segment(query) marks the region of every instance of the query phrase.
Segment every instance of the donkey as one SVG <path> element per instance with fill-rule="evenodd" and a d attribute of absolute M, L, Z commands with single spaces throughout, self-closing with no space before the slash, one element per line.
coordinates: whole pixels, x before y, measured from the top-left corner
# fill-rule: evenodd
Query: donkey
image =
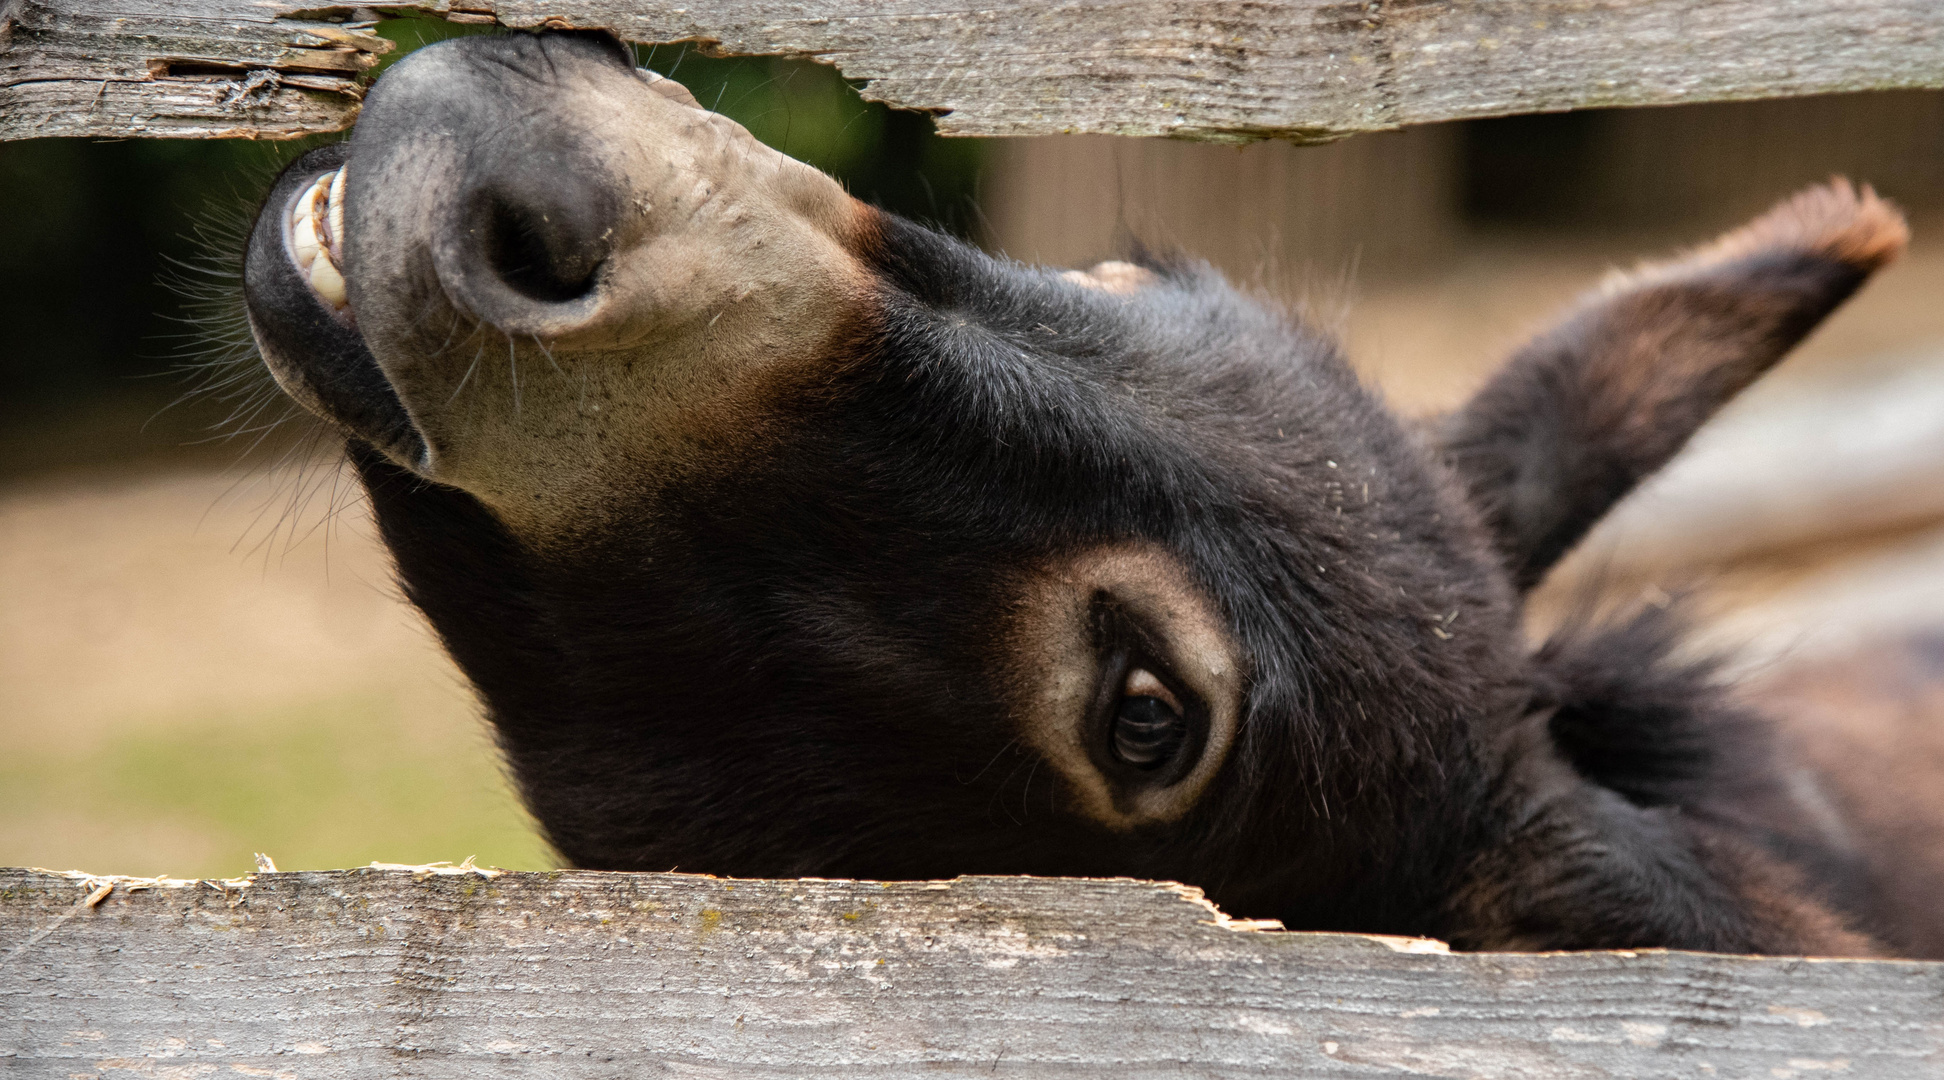
<path fill-rule="evenodd" d="M 415 52 L 376 83 L 351 138 L 293 162 L 264 201 L 245 253 L 247 311 L 264 362 L 287 394 L 341 432 L 403 586 L 478 691 L 522 796 L 560 855 L 581 867 L 771 876 L 1125 875 L 1195 883 L 1229 911 L 1297 927 L 1436 936 L 1468 950 L 1666 946 L 1764 953 L 1940 953 L 1940 916 L 1875 903 L 1887 883 L 1800 798 L 1799 767 L 1703 667 L 1673 660 L 1676 621 L 1656 613 L 1527 645 L 1520 598 L 1618 500 L 1902 249 L 1907 230 L 1892 206 L 1842 180 L 1806 191 L 1708 246 L 1614 279 L 1524 348 L 1462 409 L 1429 425 L 1401 422 L 1361 385 L 1332 341 L 1190 261 L 1152 257 L 1063 272 L 1009 262 L 854 200 L 831 178 L 767 148 L 603 35 L 551 33 L 457 40 Z"/>

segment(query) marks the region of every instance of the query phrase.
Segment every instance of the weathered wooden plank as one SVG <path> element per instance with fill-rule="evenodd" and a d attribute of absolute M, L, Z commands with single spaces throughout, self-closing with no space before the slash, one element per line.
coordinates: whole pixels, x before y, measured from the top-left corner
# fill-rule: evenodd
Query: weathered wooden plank
<path fill-rule="evenodd" d="M 376 63 L 392 43 L 368 33 L 368 26 L 284 17 L 250 0 L 0 0 L 0 139 L 66 135 L 288 138 L 350 126 L 363 91 L 355 77 Z"/>
<path fill-rule="evenodd" d="M 227 881 L 140 881 L 0 870 L 0 1051 L 10 1076 L 68 1078 L 124 1075 L 325 1077 L 962 1075 L 1259 1077 L 1424 1075 L 1497 1077 L 1804 1076 L 1935 1077 L 1944 1065 L 1944 963 L 1772 959 L 1680 953 L 1444 954 L 1434 943 L 1344 935 L 1266 932 L 1227 922 L 1191 888 L 1122 880 L 963 878 L 951 882 L 749 881 L 666 874 L 495 874 L 374 869 L 321 873 L 269 873 Z"/>
<path fill-rule="evenodd" d="M 430 0 L 417 4 L 299 6 L 289 0 L 0 0 L 0 139 L 54 134 L 284 137 L 348 126 L 358 105 L 354 73 L 380 49 L 355 27 L 383 13 L 421 12 L 464 22 L 605 27 L 638 42 L 697 41 L 723 53 L 815 56 L 868 83 L 866 97 L 940 114 L 940 130 L 965 136 L 1083 132 L 1235 140 L 1275 137 L 1312 141 L 1430 121 L 1565 109 L 1944 86 L 1944 6 L 1929 0 L 1315 0 L 1273 4 L 1244 0 L 994 0 L 982 6 L 951 8 L 909 0 L 688 0 L 681 6 L 632 0 Z M 341 38 L 325 32 L 331 19 L 352 28 Z"/>

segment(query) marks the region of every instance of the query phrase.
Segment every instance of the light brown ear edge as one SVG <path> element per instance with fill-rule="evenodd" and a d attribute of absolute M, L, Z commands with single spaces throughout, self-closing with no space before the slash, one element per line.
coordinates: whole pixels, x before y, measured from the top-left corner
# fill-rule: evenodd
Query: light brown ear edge
<path fill-rule="evenodd" d="M 1804 190 L 1774 206 L 1759 217 L 1704 244 L 1688 249 L 1669 259 L 1647 261 L 1630 270 L 1613 273 L 1603 284 L 1600 292 L 1610 294 L 1702 276 L 1736 261 L 1763 254 L 1794 252 L 1824 256 L 1870 274 L 1894 261 L 1907 247 L 1911 234 L 1904 216 L 1894 204 L 1878 196 L 1869 184 L 1856 185 L 1844 176 L 1833 176 L 1828 182 Z"/>

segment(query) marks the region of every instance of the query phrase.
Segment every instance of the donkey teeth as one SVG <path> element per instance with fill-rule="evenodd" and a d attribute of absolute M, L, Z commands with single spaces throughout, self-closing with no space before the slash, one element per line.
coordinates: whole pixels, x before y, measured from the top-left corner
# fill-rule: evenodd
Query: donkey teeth
<path fill-rule="evenodd" d="M 328 191 L 327 216 L 327 228 L 333 255 L 340 258 L 343 233 L 343 212 L 345 177 L 345 171 L 342 167 L 332 173 Z"/>
<path fill-rule="evenodd" d="M 289 214 L 291 254 L 318 297 L 335 310 L 343 311 L 349 303 L 344 278 L 338 267 L 343 231 L 343 208 L 344 170 L 340 168 L 319 176 L 294 200 Z"/>
<path fill-rule="evenodd" d="M 315 202 L 319 192 L 317 186 L 314 182 L 293 201 L 291 213 L 291 218 L 293 222 L 312 218 L 315 213 Z"/>
<path fill-rule="evenodd" d="M 321 249 L 312 218 L 307 216 L 298 220 L 292 229 L 291 236 L 292 251 L 301 267 L 308 271 Z"/>
<path fill-rule="evenodd" d="M 309 282 L 313 290 L 335 309 L 343 309 L 348 301 L 344 279 L 326 253 L 320 252 L 309 268 Z"/>

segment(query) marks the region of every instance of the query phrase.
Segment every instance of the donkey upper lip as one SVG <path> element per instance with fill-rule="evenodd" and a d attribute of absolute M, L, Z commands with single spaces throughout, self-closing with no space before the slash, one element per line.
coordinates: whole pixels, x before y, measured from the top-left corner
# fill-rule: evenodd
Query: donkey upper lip
<path fill-rule="evenodd" d="M 349 315 L 347 288 L 341 269 L 343 257 L 343 199 L 345 170 L 341 167 L 320 175 L 293 198 L 286 215 L 286 246 L 300 274 L 306 278 L 314 294 L 333 312 Z"/>

